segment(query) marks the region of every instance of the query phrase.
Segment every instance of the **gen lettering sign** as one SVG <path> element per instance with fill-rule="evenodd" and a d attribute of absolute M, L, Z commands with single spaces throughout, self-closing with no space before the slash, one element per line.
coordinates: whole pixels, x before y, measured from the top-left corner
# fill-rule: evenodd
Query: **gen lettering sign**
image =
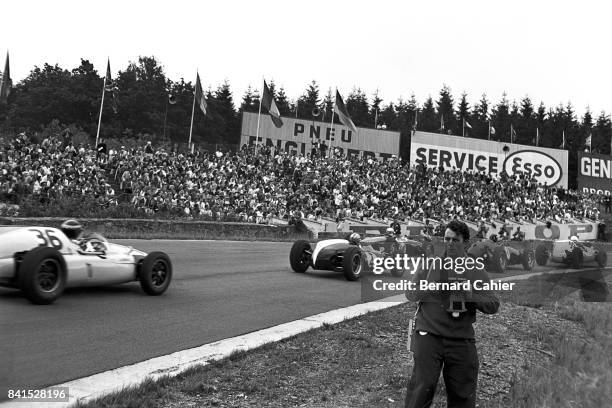
<path fill-rule="evenodd" d="M 577 180 L 579 190 L 588 193 L 603 195 L 612 195 L 612 157 L 599 154 L 593 154 L 578 152 L 578 176 Z"/>
<path fill-rule="evenodd" d="M 522 174 L 535 177 L 542 184 L 567 188 L 568 151 L 564 150 L 537 147 L 440 134 L 421 132 L 413 132 L 411 143 L 410 162 L 415 165 L 423 164 L 429 167 L 441 167 L 466 171 L 482 172 L 497 175 L 504 171 L 511 175 Z"/>
<path fill-rule="evenodd" d="M 339 148 L 345 155 L 383 159 L 389 158 L 394 155 L 399 157 L 400 132 L 362 128 L 357 128 L 356 134 L 341 124 L 334 123 L 333 128 L 330 122 L 325 122 L 301 119 L 282 117 L 283 126 L 279 128 L 275 127 L 268 114 L 262 114 L 259 121 L 259 133 L 257 129 L 259 116 L 255 113 L 244 112 L 242 121 L 241 144 L 253 145 L 257 143 L 283 151 L 305 155 L 311 153 L 315 142 L 324 142 L 327 146 L 335 149 Z"/>

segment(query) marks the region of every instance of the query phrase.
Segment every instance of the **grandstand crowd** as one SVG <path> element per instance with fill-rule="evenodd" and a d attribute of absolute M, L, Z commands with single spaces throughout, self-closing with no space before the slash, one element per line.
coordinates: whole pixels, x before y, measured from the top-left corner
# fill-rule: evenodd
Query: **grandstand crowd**
<path fill-rule="evenodd" d="M 503 220 L 519 222 L 551 221 L 561 223 L 577 220 L 598 220 L 604 204 L 599 197 L 539 185 L 535 180 L 522 176 L 493 176 L 486 174 L 410 166 L 395 158 L 385 161 L 343 157 L 332 149 L 328 158 L 317 149 L 305 156 L 291 154 L 264 146 L 243 146 L 238 153 L 212 152 L 179 153 L 164 147 L 153 148 L 150 144 L 96 151 L 93 146 L 75 145 L 69 138 L 51 136 L 36 144 L 23 134 L 13 140 L 1 142 L 0 202 L 19 203 L 26 197 L 46 202 L 62 197 L 94 200 L 102 207 L 129 205 L 148 215 L 161 214 L 192 218 L 268 223 L 273 218 L 292 220 L 299 218 L 318 219 L 325 217 L 340 220 L 345 218 L 391 220 L 421 220 L 429 218 L 444 221 L 456 218 L 477 222 L 481 220 Z"/>

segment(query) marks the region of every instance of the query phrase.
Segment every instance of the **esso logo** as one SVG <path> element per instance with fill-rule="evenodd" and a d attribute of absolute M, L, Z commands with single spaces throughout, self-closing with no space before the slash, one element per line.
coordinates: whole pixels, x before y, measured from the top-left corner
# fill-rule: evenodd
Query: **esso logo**
<path fill-rule="evenodd" d="M 545 153 L 533 150 L 522 150 L 510 154 L 506 159 L 503 166 L 504 170 L 510 175 L 519 174 L 524 174 L 530 177 L 535 177 L 538 182 L 542 184 L 546 183 L 549 186 L 554 186 L 561 180 L 562 174 L 562 169 L 559 163 L 552 157 Z"/>

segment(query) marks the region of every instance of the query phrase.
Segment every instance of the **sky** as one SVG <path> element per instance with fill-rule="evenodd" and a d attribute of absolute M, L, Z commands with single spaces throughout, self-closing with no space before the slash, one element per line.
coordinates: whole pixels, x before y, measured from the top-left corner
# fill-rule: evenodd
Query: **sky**
<path fill-rule="evenodd" d="M 49 62 L 70 70 L 79 65 L 81 58 L 89 59 L 102 74 L 109 57 L 113 76 L 140 56 L 153 56 L 161 63 L 169 79 L 194 81 L 197 68 L 205 88 L 215 88 L 225 80 L 229 80 L 237 106 L 247 87 L 261 88 L 263 77 L 283 87 L 290 99 L 298 98 L 313 79 L 317 81 L 323 94 L 336 87 L 345 96 L 355 88 L 361 88 L 369 98 L 377 91 L 386 104 L 415 95 L 421 105 L 429 95 L 436 99 L 443 84 L 449 86 L 457 102 L 464 91 L 472 107 L 486 93 L 488 100 L 496 105 L 505 91 L 510 102 L 529 96 L 536 107 L 541 101 L 549 108 L 570 102 L 581 116 L 588 105 L 596 117 L 602 110 L 612 114 L 612 4 L 599 0 L 565 1 L 521 0 L 511 1 L 323 1 L 221 1 L 124 1 L 108 0 L 103 2 L 22 0 L 4 3 L 0 28 L 0 59 L 9 50 L 13 83 L 23 80 L 33 68 Z"/>

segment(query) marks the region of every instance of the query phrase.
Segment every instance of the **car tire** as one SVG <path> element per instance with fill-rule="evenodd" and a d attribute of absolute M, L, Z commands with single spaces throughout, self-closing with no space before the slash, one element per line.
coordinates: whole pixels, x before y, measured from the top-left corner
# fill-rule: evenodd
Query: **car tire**
<path fill-rule="evenodd" d="M 504 247 L 499 246 L 494 249 L 493 256 L 493 268 L 495 272 L 504 274 L 507 262 L 506 253 Z"/>
<path fill-rule="evenodd" d="M 362 262 L 362 255 L 361 251 L 358 247 L 350 246 L 345 251 L 343 257 L 343 273 L 346 279 L 350 281 L 356 281 L 359 279 L 363 267 Z"/>
<path fill-rule="evenodd" d="M 292 246 L 290 253 L 290 264 L 293 270 L 298 273 L 303 273 L 307 270 L 309 265 L 311 262 L 311 247 L 309 242 L 304 240 L 297 240 Z"/>
<path fill-rule="evenodd" d="M 529 250 L 525 250 L 523 254 L 522 255 L 522 265 L 524 270 L 527 271 L 531 271 L 533 268 L 535 261 L 535 257 L 533 251 Z"/>
<path fill-rule="evenodd" d="M 150 252 L 143 260 L 139 272 L 139 278 L 141 287 L 146 294 L 153 296 L 158 296 L 164 293 L 169 286 L 172 278 L 172 265 L 168 255 L 162 252 Z"/>
<path fill-rule="evenodd" d="M 536 247 L 535 253 L 535 257 L 536 263 L 540 266 L 545 266 L 548 261 L 549 256 L 549 252 L 546 246 L 542 244 L 541 244 Z"/>
<path fill-rule="evenodd" d="M 67 276 L 66 265 L 62 255 L 58 250 L 48 247 L 38 247 L 25 254 L 19 268 L 18 275 L 18 280 L 19 286 L 27 299 L 32 303 L 42 305 L 51 303 L 61 296 L 66 286 Z"/>
<path fill-rule="evenodd" d="M 582 250 L 578 248 L 574 248 L 571 253 L 571 264 L 572 268 L 577 269 L 578 269 L 582 268 L 583 262 L 583 254 Z"/>
<path fill-rule="evenodd" d="M 607 254 L 605 250 L 606 249 L 601 248 L 603 249 L 598 249 L 598 251 L 596 257 L 596 261 L 599 267 L 605 267 L 607 264 Z"/>

